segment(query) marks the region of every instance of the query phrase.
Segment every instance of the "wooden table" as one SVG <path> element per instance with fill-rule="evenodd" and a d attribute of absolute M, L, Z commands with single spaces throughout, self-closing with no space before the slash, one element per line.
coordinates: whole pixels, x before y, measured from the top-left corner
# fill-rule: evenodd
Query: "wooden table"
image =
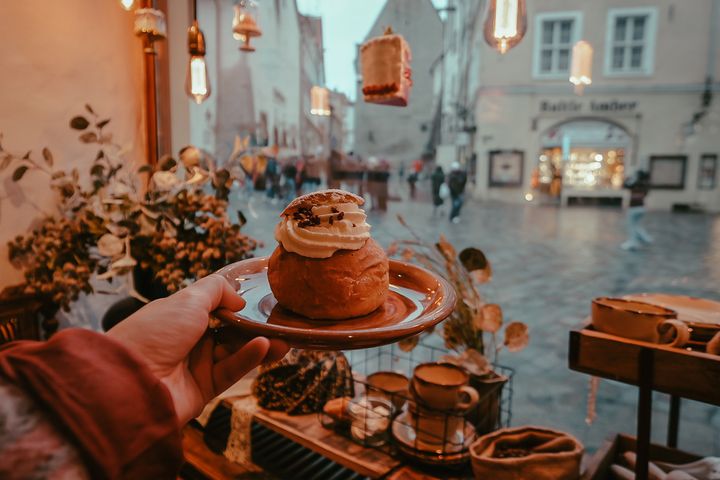
<path fill-rule="evenodd" d="M 375 479 L 398 480 L 412 480 L 467 479 L 473 477 L 467 474 L 452 476 L 447 472 L 443 471 L 436 476 L 421 470 L 400 458 L 396 458 L 379 449 L 363 447 L 350 439 L 322 426 L 317 414 L 291 416 L 281 412 L 259 409 L 252 418 L 254 422 L 311 451 L 363 476 Z M 195 470 L 211 479 L 233 479 L 250 470 L 241 465 L 233 464 L 222 455 L 211 452 L 203 442 L 202 431 L 189 425 L 184 431 L 184 447 L 186 460 Z M 232 399 L 226 399 L 220 408 L 231 408 Z"/>
<path fill-rule="evenodd" d="M 250 470 L 238 464 L 231 462 L 222 455 L 212 452 L 205 444 L 203 440 L 203 432 L 195 426 L 189 424 L 182 430 L 183 438 L 183 451 L 186 463 L 192 467 L 193 473 L 198 472 L 205 477 L 213 479 L 233 479 L 249 472 Z M 188 478 L 195 478 L 195 476 L 187 475 Z M 181 471 L 181 479 L 185 477 Z"/>
<path fill-rule="evenodd" d="M 321 425 L 316 414 L 290 416 L 281 412 L 261 410 L 254 415 L 254 420 L 270 429 L 319 454 L 331 460 L 363 475 L 373 478 L 385 478 L 393 471 L 401 466 L 401 461 L 377 449 L 364 447 L 343 436 L 337 434 Z"/>

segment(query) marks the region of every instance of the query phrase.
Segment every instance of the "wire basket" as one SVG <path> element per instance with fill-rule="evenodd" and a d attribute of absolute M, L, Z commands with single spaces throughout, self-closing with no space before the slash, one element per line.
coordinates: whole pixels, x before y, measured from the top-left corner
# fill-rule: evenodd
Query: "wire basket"
<path fill-rule="evenodd" d="M 319 418 L 322 424 L 366 447 L 377 448 L 393 456 L 402 454 L 422 463 L 442 466 L 467 465 L 470 444 L 479 436 L 510 425 L 514 369 L 495 364 L 494 372 L 483 377 L 470 376 L 470 385 L 479 393 L 479 400 L 473 408 L 462 412 L 433 409 L 413 399 L 410 382 L 415 367 L 423 363 L 441 361 L 441 357 L 450 353 L 445 349 L 421 343 L 409 352 L 401 351 L 396 344 L 369 349 L 344 352 L 353 370 L 355 398 L 336 399 L 328 403 Z"/>

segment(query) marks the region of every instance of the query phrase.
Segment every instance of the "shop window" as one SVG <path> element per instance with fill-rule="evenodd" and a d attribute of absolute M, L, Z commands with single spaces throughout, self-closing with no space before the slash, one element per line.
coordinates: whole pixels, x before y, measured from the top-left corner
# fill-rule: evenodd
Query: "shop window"
<path fill-rule="evenodd" d="M 617 125 L 599 120 L 578 119 L 555 126 L 545 131 L 540 138 L 541 147 L 536 166 L 531 173 L 530 184 L 537 194 L 543 194 L 557 199 L 565 190 L 567 197 L 571 193 L 575 196 L 616 197 L 621 190 L 625 176 L 625 161 L 632 144 L 631 138 L 627 131 Z"/>
<path fill-rule="evenodd" d="M 537 14 L 535 21 L 535 33 L 533 69 L 534 76 L 538 78 L 568 78 L 572 48 L 575 42 L 579 41 L 581 34 L 582 12 L 548 12 Z"/>
<path fill-rule="evenodd" d="M 657 20 L 656 22 L 657 11 L 654 7 L 646 8 L 612 9 L 608 12 L 605 57 L 605 74 L 610 75 L 652 75 L 654 59 L 654 48 Z"/>

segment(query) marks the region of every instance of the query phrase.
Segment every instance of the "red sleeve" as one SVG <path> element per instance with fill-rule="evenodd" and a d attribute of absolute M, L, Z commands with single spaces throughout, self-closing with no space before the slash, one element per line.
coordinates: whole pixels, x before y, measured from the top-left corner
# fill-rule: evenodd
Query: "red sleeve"
<path fill-rule="evenodd" d="M 58 427 L 77 445 L 83 456 L 92 478 L 175 478 L 182 462 L 181 434 L 171 397 L 165 386 L 154 376 L 147 366 L 116 342 L 101 334 L 82 329 L 69 329 L 60 332 L 47 342 L 20 341 L 11 343 L 0 349 L 0 375 L 32 396 Z"/>

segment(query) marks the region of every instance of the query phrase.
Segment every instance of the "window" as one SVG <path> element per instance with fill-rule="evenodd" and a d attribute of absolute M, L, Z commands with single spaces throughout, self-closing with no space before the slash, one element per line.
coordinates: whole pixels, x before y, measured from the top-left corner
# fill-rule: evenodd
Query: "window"
<path fill-rule="evenodd" d="M 656 29 L 656 18 L 657 12 L 655 8 L 634 8 L 630 9 L 611 9 L 608 14 L 605 59 L 605 75 L 652 75 L 654 59 L 654 48 Z"/>
<path fill-rule="evenodd" d="M 568 79 L 572 47 L 580 38 L 582 16 L 581 12 L 548 12 L 537 14 L 535 25 L 535 46 L 533 68 L 533 75 L 538 78 L 563 78 Z"/>

